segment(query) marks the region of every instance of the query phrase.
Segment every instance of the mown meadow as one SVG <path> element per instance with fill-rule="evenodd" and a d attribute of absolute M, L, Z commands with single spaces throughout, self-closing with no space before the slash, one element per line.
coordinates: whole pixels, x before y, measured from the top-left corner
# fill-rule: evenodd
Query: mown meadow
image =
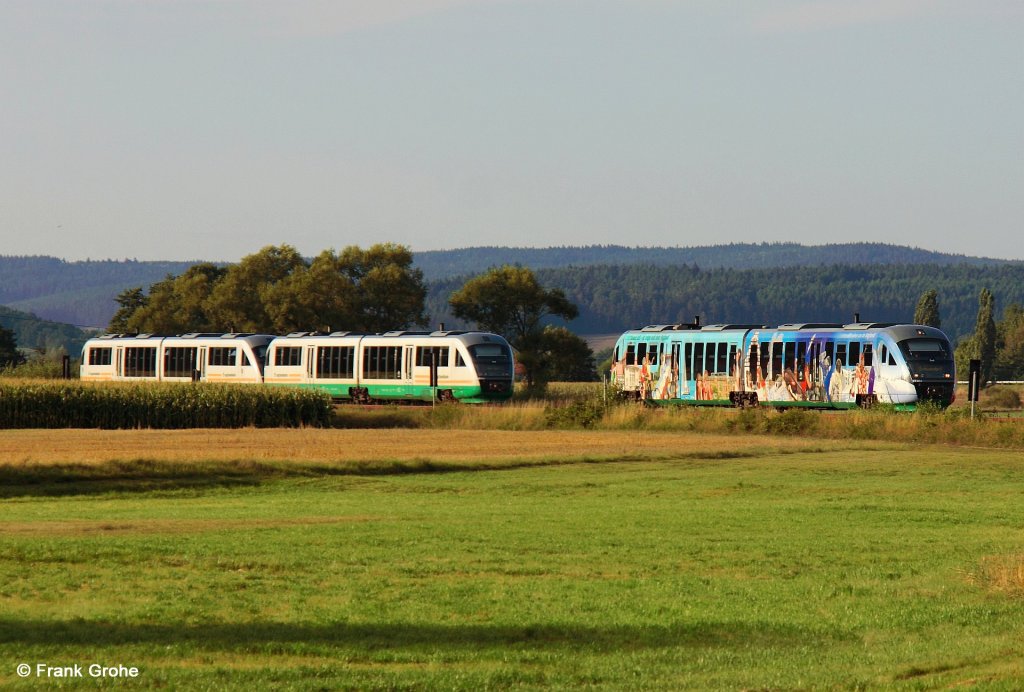
<path fill-rule="evenodd" d="M 16 674 L 18 663 L 129 665 L 141 674 L 117 685 L 177 689 L 296 689 L 578 687 L 645 689 L 1018 687 L 1024 673 L 1024 477 L 1017 449 L 870 439 L 831 439 L 804 434 L 674 431 L 654 428 L 511 430 L 462 429 L 447 427 L 402 429 L 174 430 L 20 430 L 0 432 L 0 687 L 36 689 L 45 681 Z"/>

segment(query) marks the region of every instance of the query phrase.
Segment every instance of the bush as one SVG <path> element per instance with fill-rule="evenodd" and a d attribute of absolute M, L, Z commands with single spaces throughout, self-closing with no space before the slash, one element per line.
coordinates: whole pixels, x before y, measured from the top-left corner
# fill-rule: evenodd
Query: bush
<path fill-rule="evenodd" d="M 1017 409 L 1021 408 L 1021 399 L 1019 393 L 1013 388 L 1001 386 L 993 386 L 983 391 L 984 397 L 984 402 L 987 408 L 998 409 Z"/>

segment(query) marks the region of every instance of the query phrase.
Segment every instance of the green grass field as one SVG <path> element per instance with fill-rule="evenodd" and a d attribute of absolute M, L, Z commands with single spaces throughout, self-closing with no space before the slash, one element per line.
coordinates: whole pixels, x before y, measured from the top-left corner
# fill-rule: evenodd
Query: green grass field
<path fill-rule="evenodd" d="M 655 450 L 590 462 L 425 473 L 290 473 L 279 464 L 262 477 L 258 467 L 242 478 L 212 472 L 210 484 L 174 483 L 172 473 L 156 488 L 77 479 L 69 485 L 50 474 L 10 492 L 0 507 L 0 687 L 35 689 L 62 681 L 36 678 L 34 665 L 135 665 L 139 678 L 112 682 L 125 687 L 269 689 L 587 687 L 610 688 L 930 688 L 966 685 L 1016 690 L 1024 677 L 1024 469 L 1018 452 L 865 442 L 814 442 L 780 447 L 773 437 L 733 455 L 695 436 L 674 455 Z M 34 667 L 27 679 L 15 673 L 20 662 Z"/>

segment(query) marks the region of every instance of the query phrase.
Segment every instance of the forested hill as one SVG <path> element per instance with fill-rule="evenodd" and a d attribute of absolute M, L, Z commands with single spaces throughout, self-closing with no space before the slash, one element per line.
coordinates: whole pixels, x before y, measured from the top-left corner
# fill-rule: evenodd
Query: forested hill
<path fill-rule="evenodd" d="M 18 347 L 49 350 L 63 347 L 69 355 L 77 356 L 88 337 L 86 333 L 71 325 L 42 320 L 31 314 L 0 306 L 0 326 L 15 332 Z"/>
<path fill-rule="evenodd" d="M 616 246 L 533 248 L 477 248 L 415 253 L 415 263 L 434 285 L 428 310 L 434 320 L 454 323 L 447 314 L 446 291 L 493 266 L 515 262 L 538 270 L 543 281 L 563 287 L 581 308 L 581 316 L 572 326 L 580 333 L 612 332 L 642 323 L 688 321 L 698 312 L 713 321 L 849 320 L 855 310 L 872 320 L 909 319 L 919 294 L 930 287 L 938 288 L 945 325 L 956 335 L 972 330 L 978 292 L 983 285 L 992 288 L 999 306 L 1014 300 L 1024 302 L 1020 278 L 1024 263 L 947 254 L 893 245 L 865 243 L 808 247 L 788 242 L 688 248 L 631 248 Z M 78 325 L 105 326 L 117 308 L 113 298 L 126 288 L 148 286 L 170 275 L 179 275 L 196 262 L 83 261 L 70 262 L 51 257 L 0 257 L 0 304 L 32 313 L 44 319 Z M 1017 276 L 1016 284 L 1002 277 Z"/>
<path fill-rule="evenodd" d="M 569 327 L 579 334 L 613 333 L 646 325 L 689 322 L 699 314 L 705 323 L 722 323 L 851 322 L 856 312 L 866 321 L 911 321 L 919 295 L 930 289 L 937 289 L 943 329 L 954 339 L 974 331 L 979 293 L 984 286 L 993 291 L 999 315 L 1008 303 L 1024 303 L 1024 262 L 997 266 L 953 265 L 856 266 L 846 265 L 768 269 L 701 269 L 695 266 L 663 267 L 648 265 L 575 267 L 539 270 L 537 274 L 543 285 L 561 288 L 580 309 L 580 315 Z M 432 283 L 427 312 L 450 326 L 459 326 L 447 311 L 447 296 L 462 285 L 465 277 Z"/>
<path fill-rule="evenodd" d="M 735 244 L 699 247 L 649 247 L 597 246 L 536 248 L 480 247 L 438 251 L 416 252 L 415 261 L 428 280 L 483 272 L 494 265 L 517 264 L 535 269 L 597 265 L 644 265 L 665 266 L 696 265 L 704 269 L 720 268 L 749 269 L 843 264 L 860 265 L 895 264 L 918 265 L 923 264 L 940 265 L 963 264 L 992 266 L 1008 262 L 1003 260 L 939 253 L 916 248 L 876 243 L 861 243 L 808 246 L 792 243 L 763 243 L 759 244 Z"/>
<path fill-rule="evenodd" d="M 53 257 L 39 256 L 0 256 L 0 304 L 35 314 L 50 320 L 85 326 L 105 326 L 116 309 L 114 297 L 127 287 L 140 286 L 146 288 L 170 274 L 178 275 L 196 262 L 142 262 L 131 260 L 67 261 Z"/>

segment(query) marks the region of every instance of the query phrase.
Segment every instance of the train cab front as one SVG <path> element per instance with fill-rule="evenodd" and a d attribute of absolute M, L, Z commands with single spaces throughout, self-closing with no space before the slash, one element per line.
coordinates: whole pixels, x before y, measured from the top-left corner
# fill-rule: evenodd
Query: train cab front
<path fill-rule="evenodd" d="M 496 335 L 484 335 L 481 342 L 467 345 L 468 350 L 479 382 L 479 394 L 471 400 L 483 402 L 494 402 L 507 401 L 513 394 L 514 363 L 511 349 L 504 339 Z"/>
<path fill-rule="evenodd" d="M 918 400 L 932 402 L 946 408 L 953 402 L 956 382 L 955 367 L 952 348 L 943 334 L 937 330 L 929 330 L 938 334 L 922 333 L 916 337 L 902 340 L 897 342 L 910 373 L 910 380 L 917 392 Z"/>

